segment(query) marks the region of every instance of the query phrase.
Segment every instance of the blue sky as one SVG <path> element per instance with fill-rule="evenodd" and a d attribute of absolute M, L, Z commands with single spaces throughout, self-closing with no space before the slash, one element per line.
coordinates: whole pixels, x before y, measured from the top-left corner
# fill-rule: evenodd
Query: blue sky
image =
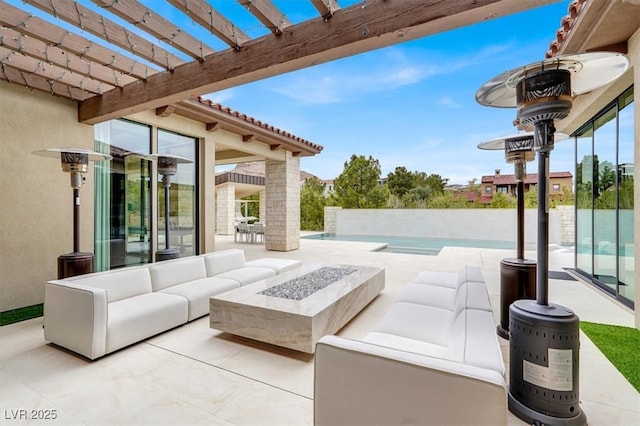
<path fill-rule="evenodd" d="M 477 143 L 517 132 L 512 124 L 516 110 L 484 107 L 475 102 L 475 93 L 482 84 L 502 72 L 542 59 L 568 9 L 569 0 L 562 0 L 551 5 L 385 48 L 206 95 L 210 99 L 324 147 L 320 155 L 301 159 L 301 168 L 323 179 L 333 179 L 341 173 L 351 154 L 372 156 L 380 161 L 383 177 L 400 165 L 412 171 L 439 174 L 451 183 L 464 184 L 500 169 L 504 173 L 513 173 L 513 166 L 505 163 L 503 152 L 478 150 Z M 254 39 L 269 32 L 246 9 L 234 0 L 208 0 L 211 5 Z M 166 18 L 219 50 L 228 47 L 164 1 L 139 0 Z M 293 24 L 318 16 L 310 0 L 272 0 Z M 565 141 L 557 144 L 551 155 L 551 171 L 574 171 L 573 143 Z M 6 1 L 42 17 L 41 12 L 17 0 Z M 90 1 L 81 0 L 82 4 L 99 12 L 105 12 Z M 343 8 L 360 2 L 354 0 L 338 0 Z M 528 171 L 534 173 L 537 169 L 536 161 L 528 164 Z M 46 15 L 47 19 L 65 28 L 65 23 Z M 104 42 L 84 32 L 84 37 Z M 116 16 L 109 15 L 110 19 L 123 24 Z"/>
<path fill-rule="evenodd" d="M 466 184 L 469 180 L 493 173 L 497 167 L 504 173 L 513 173 L 513 166 L 505 163 L 503 152 L 482 151 L 477 148 L 477 143 L 517 132 L 512 124 L 516 110 L 484 107 L 475 102 L 475 93 L 482 84 L 501 72 L 542 59 L 560 24 L 561 18 L 566 15 L 569 2 L 565 0 L 552 5 L 316 66 L 212 94 L 206 97 L 325 147 L 323 153 L 314 157 L 306 157 L 301 160 L 301 168 L 323 179 L 333 179 L 342 172 L 345 163 L 352 154 L 372 156 L 380 161 L 383 177 L 400 165 L 412 170 L 438 174 L 452 183 Z M 551 171 L 573 171 L 573 143 L 560 142 L 551 155 Z M 528 171 L 535 174 L 538 165 L 535 161 L 528 164 Z"/>

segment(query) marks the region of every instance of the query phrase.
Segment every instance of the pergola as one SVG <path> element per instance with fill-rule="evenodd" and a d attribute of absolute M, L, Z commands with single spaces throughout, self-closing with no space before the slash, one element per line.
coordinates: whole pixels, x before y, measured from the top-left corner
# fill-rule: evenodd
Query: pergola
<path fill-rule="evenodd" d="M 185 103 L 198 96 L 299 69 L 555 2 L 556 0 L 368 0 L 341 9 L 336 0 L 309 0 L 317 10 L 318 17 L 301 22 L 289 22 L 287 10 L 281 10 L 270 0 L 238 0 L 270 33 L 253 39 L 204 0 L 166 0 L 175 9 L 210 33 L 211 39 L 200 39 L 164 18 L 159 10 L 167 5 L 149 7 L 136 0 L 92 0 L 99 8 L 89 8 L 77 0 L 25 0 L 24 2 L 51 15 L 51 19 L 43 19 L 4 1 L 0 2 L 0 78 L 15 84 L 46 91 L 54 95 L 78 101 L 78 121 L 93 124 L 143 111 L 156 109 L 157 114 L 185 114 Z M 73 32 L 55 24 L 53 16 L 74 26 Z M 221 40 L 227 47 L 217 52 L 210 46 Z M 85 37 L 84 32 L 102 39 L 100 45 Z M 122 25 L 114 21 L 113 14 L 128 23 Z"/>

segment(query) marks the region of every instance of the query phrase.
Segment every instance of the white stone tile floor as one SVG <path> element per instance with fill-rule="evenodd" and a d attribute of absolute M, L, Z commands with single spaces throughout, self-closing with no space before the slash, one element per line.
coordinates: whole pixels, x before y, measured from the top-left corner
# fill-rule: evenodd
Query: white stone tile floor
<path fill-rule="evenodd" d="M 0 425 L 40 424 L 83 425 L 106 424 L 129 425 L 153 424 L 192 425 L 313 425 L 313 355 L 306 354 L 234 336 L 210 329 L 207 316 L 92 362 L 45 342 L 40 318 L 0 327 Z M 235 244 L 232 236 L 217 236 L 216 250 L 238 247 L 244 249 L 247 260 L 268 257 L 290 258 L 305 261 L 354 264 L 385 267 L 386 288 L 377 298 L 337 334 L 358 339 L 369 331 L 395 298 L 399 290 L 422 270 L 454 270 L 466 264 L 482 266 L 493 306 L 495 322 L 499 323 L 499 264 L 501 259 L 516 256 L 512 251 L 471 248 L 444 248 L 438 256 L 411 255 L 370 251 L 380 244 L 302 239 L 300 249 L 289 252 L 266 251 L 263 245 Z M 640 395 L 581 332 L 580 369 L 580 401 L 590 426 L 640 425 Z M 629 326 L 633 326 L 633 312 L 580 281 L 549 280 L 549 301 L 572 308 L 581 320 Z M 550 253 L 550 270 L 573 266 L 573 253 Z M 510 413 L 509 425 L 525 424 Z M 504 355 L 508 354 L 508 342 L 500 338 Z M 49 416 L 48 420 L 34 419 L 36 415 Z M 526 252 L 527 257 L 535 259 L 535 252 Z M 449 409 L 459 409 L 455 400 Z"/>

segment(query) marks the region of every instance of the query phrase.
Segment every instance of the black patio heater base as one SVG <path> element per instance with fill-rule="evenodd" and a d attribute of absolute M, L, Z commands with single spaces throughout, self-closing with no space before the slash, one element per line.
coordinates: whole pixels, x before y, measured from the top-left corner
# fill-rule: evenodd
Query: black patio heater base
<path fill-rule="evenodd" d="M 501 260 L 500 267 L 500 322 L 497 327 L 497 334 L 504 339 L 509 340 L 509 308 L 512 303 L 520 299 L 535 299 L 536 295 L 536 262 L 530 259 L 512 258 L 507 258 Z"/>
<path fill-rule="evenodd" d="M 94 272 L 94 254 L 87 252 L 74 252 L 60 255 L 57 260 L 58 274 L 58 279 L 68 278 L 73 276 L 86 274 Z"/>
<path fill-rule="evenodd" d="M 534 300 L 517 300 L 510 306 L 510 379 L 508 397 L 508 409 L 518 417 L 530 424 L 585 426 L 587 422 L 586 416 L 579 406 L 579 319 L 571 310 L 563 306 L 553 304 L 541 305 Z"/>
<path fill-rule="evenodd" d="M 161 261 L 179 258 L 180 257 L 180 253 L 178 249 L 172 248 L 167 248 L 169 249 L 158 250 L 156 253 L 156 261 Z"/>

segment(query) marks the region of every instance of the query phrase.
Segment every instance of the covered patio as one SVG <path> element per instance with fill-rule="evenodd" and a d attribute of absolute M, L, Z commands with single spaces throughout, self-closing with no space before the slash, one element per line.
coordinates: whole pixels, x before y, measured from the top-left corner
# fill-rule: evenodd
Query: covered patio
<path fill-rule="evenodd" d="M 309 425 L 313 423 L 313 396 L 314 356 L 234 336 L 210 329 L 208 316 L 92 362 L 44 342 L 42 338 L 42 318 L 0 328 L 0 361 L 2 365 L 0 403 L 3 417 L 22 409 L 56 412 L 57 424 L 144 424 Z M 248 260 L 269 256 L 311 261 L 355 264 L 385 267 L 386 288 L 372 303 L 341 330 L 339 335 L 357 339 L 368 333 L 395 298 L 402 287 L 423 270 L 453 270 L 466 264 L 481 266 L 493 306 L 499 303 L 499 262 L 511 251 L 471 248 L 446 248 L 437 256 L 409 255 L 371 251 L 380 244 L 302 239 L 300 249 L 289 253 L 267 252 L 263 246 L 234 244 L 232 236 L 221 236 L 218 248 L 244 248 Z M 640 395 L 591 342 L 584 333 L 580 335 L 580 402 L 591 426 L 637 425 L 640 417 Z M 553 302 L 570 306 L 582 320 L 633 326 L 633 315 L 630 310 L 577 281 L 551 279 L 550 296 Z M 571 253 L 551 253 L 550 268 L 559 271 L 572 263 Z M 508 342 L 500 339 L 505 362 L 508 366 Z M 523 423 L 509 412 L 509 425 L 519 425 Z M 443 410 L 460 410 L 456 400 Z M 17 421 L 13 422 L 4 417 L 8 424 L 24 424 Z"/>

